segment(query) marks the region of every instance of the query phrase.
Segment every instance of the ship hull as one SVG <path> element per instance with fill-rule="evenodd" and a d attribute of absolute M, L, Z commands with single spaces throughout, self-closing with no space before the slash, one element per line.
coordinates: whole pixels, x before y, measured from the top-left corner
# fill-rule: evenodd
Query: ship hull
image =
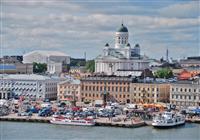
<path fill-rule="evenodd" d="M 89 122 L 85 123 L 74 122 L 66 121 L 62 121 L 50 120 L 50 123 L 54 124 L 63 125 L 70 125 L 83 126 L 93 126 L 96 124 L 94 123 L 87 123 Z"/>

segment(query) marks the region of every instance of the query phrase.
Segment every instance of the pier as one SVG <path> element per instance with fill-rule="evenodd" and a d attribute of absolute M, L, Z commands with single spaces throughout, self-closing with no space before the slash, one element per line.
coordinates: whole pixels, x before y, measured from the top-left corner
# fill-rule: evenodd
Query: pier
<path fill-rule="evenodd" d="M 50 123 L 50 121 L 51 117 L 39 117 L 35 115 L 31 116 L 32 117 L 26 116 L 18 116 L 15 114 L 11 114 L 7 116 L 2 116 L 0 117 L 0 121 L 8 121 L 23 122 L 31 122 L 46 123 Z"/>
<path fill-rule="evenodd" d="M 139 121 L 137 122 L 130 120 L 115 122 L 108 118 L 97 118 L 96 121 L 96 126 L 103 126 L 116 127 L 133 128 L 144 126 L 146 125 L 144 121 Z M 6 121 L 23 122 L 27 122 L 44 123 L 50 123 L 50 121 L 52 117 L 40 117 L 36 115 L 30 116 L 32 117 L 24 116 L 18 116 L 15 114 L 11 114 L 7 116 L 2 116 L 0 117 L 0 121 Z"/>

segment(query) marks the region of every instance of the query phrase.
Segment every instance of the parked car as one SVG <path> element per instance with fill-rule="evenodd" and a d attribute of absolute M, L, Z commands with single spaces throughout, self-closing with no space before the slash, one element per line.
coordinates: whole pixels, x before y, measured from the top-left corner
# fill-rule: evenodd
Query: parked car
<path fill-rule="evenodd" d="M 18 116 L 32 116 L 32 113 L 30 112 L 22 112 L 18 113 Z"/>
<path fill-rule="evenodd" d="M 46 107 L 48 108 L 43 108 L 43 109 L 39 111 L 38 116 L 40 116 L 44 117 L 53 115 L 53 112 L 51 107 Z"/>

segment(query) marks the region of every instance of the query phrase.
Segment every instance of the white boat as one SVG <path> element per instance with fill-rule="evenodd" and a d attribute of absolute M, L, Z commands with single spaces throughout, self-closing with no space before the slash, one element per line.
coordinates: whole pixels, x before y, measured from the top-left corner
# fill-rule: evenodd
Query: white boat
<path fill-rule="evenodd" d="M 176 126 L 185 124 L 185 118 L 184 116 L 180 114 L 176 114 L 171 112 L 163 112 L 165 113 L 156 116 L 153 120 L 152 126 L 160 128 L 174 127 Z"/>
<path fill-rule="evenodd" d="M 95 125 L 95 121 L 92 119 L 84 118 L 86 119 L 72 118 L 67 118 L 60 116 L 58 117 L 54 117 L 49 121 L 53 124 L 57 124 L 68 125 L 72 125 L 87 126 L 93 126 Z"/>

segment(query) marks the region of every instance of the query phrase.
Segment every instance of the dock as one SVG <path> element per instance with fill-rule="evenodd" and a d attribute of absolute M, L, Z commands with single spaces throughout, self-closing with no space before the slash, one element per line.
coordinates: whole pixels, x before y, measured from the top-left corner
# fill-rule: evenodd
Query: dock
<path fill-rule="evenodd" d="M 143 121 L 137 121 L 137 122 L 130 120 L 116 122 L 112 121 L 112 119 L 109 120 L 109 118 L 98 118 L 94 121 L 96 121 L 96 126 L 100 126 L 117 127 L 130 128 L 134 128 L 139 127 L 146 126 L 145 122 Z M 34 114 L 34 115 L 30 117 L 26 116 L 18 116 L 15 114 L 11 114 L 7 116 L 2 116 L 0 117 L 0 121 L 5 121 L 22 122 L 27 122 L 44 123 L 50 123 L 50 121 L 52 117 L 40 117 Z"/>
<path fill-rule="evenodd" d="M 46 123 L 50 123 L 50 121 L 51 117 L 39 117 L 35 115 L 31 116 L 32 117 L 24 116 L 18 116 L 15 114 L 11 114 L 7 116 L 2 116 L 0 117 L 0 121 L 7 121 L 22 122 L 31 122 Z"/>
<path fill-rule="evenodd" d="M 139 127 L 146 126 L 145 122 L 143 121 L 137 121 L 137 122 L 132 120 L 128 120 L 124 121 L 123 120 L 118 122 L 113 121 L 112 119 L 106 118 L 97 118 L 96 121 L 96 125 L 98 126 L 102 126 L 117 127 L 130 128 L 134 128 Z"/>
<path fill-rule="evenodd" d="M 199 123 L 200 125 L 200 118 L 186 118 L 186 122 L 191 123 Z"/>

